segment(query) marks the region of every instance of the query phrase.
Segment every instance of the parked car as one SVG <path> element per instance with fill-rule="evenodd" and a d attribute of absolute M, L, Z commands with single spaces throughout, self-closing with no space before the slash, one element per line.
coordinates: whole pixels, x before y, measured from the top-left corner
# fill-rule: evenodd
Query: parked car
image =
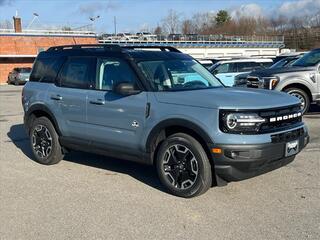
<path fill-rule="evenodd" d="M 270 69 L 281 68 L 289 67 L 297 60 L 301 58 L 304 54 L 299 54 L 301 55 L 292 56 L 284 58 L 273 64 L 270 68 Z M 247 77 L 252 73 L 250 72 L 248 73 L 246 73 L 240 74 L 235 77 L 234 86 L 235 87 L 246 87 L 247 85 Z"/>
<path fill-rule="evenodd" d="M 140 40 L 149 41 L 153 41 L 157 40 L 157 35 L 153 34 L 149 32 L 140 32 L 136 33 L 136 35 Z"/>
<path fill-rule="evenodd" d="M 247 86 L 251 88 L 262 88 L 287 92 L 291 95 L 296 97 L 300 100 L 303 113 L 307 112 L 312 102 L 320 104 L 320 49 L 314 49 L 299 59 L 294 62 L 291 67 L 283 68 L 276 68 L 257 71 L 252 72 L 247 78 Z"/>
<path fill-rule="evenodd" d="M 270 67 L 273 63 L 271 59 L 259 58 L 255 59 L 251 58 L 246 58 L 248 59 L 237 59 L 222 61 L 218 62 L 215 64 L 209 69 L 211 73 L 221 80 L 222 83 L 227 86 L 232 86 L 234 85 L 235 77 L 236 76 L 243 73 L 248 73 L 256 69 L 262 69 Z"/>
<path fill-rule="evenodd" d="M 63 46 L 53 47 L 40 53 L 36 59 L 29 82 L 25 86 L 22 93 L 22 101 L 24 112 L 24 123 L 35 160 L 46 165 L 58 163 L 69 150 L 78 150 L 92 152 L 152 165 L 156 168 L 160 181 L 170 193 L 183 197 L 193 197 L 204 193 L 213 185 L 221 185 L 228 181 L 235 181 L 255 176 L 288 164 L 305 147 L 309 140 L 307 129 L 302 121 L 299 100 L 284 93 L 250 89 L 225 88 L 208 70 L 191 57 L 171 47 L 158 47 L 163 51 L 153 51 L 149 45 L 146 52 L 142 46 L 121 47 L 116 45 L 88 45 Z"/>
<path fill-rule="evenodd" d="M 8 78 L 8 84 L 13 84 L 17 85 L 24 84 L 28 81 L 29 81 L 30 74 L 31 72 L 31 68 L 29 67 L 23 67 L 19 68 L 15 68 L 9 73 Z"/>

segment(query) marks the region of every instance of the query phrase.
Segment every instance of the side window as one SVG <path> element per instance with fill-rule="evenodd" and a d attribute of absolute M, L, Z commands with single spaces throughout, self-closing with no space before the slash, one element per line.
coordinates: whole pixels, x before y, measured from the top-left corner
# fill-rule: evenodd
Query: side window
<path fill-rule="evenodd" d="M 112 58 L 108 59 L 98 59 L 97 69 L 96 82 L 96 89 L 99 90 L 103 90 L 112 91 L 114 87 L 115 86 L 120 83 L 137 83 L 137 78 L 135 74 L 131 68 L 126 61 L 125 61 L 121 59 Z"/>
<path fill-rule="evenodd" d="M 240 62 L 238 63 L 237 64 L 238 72 L 249 72 L 260 66 L 260 64 L 255 62 Z"/>
<path fill-rule="evenodd" d="M 218 74 L 223 73 L 227 73 L 231 71 L 229 71 L 230 65 L 231 64 L 225 63 L 223 64 L 222 64 L 216 68 L 217 75 Z"/>
<path fill-rule="evenodd" d="M 68 59 L 68 60 L 63 67 L 59 78 L 60 80 L 60 86 L 63 87 L 76 88 L 85 89 L 89 88 L 92 84 L 92 80 L 95 74 L 94 67 L 95 59 L 91 57 L 73 57 Z"/>
<path fill-rule="evenodd" d="M 260 64 L 261 68 L 268 68 L 274 63 L 272 62 L 261 62 Z"/>
<path fill-rule="evenodd" d="M 54 82 L 61 67 L 64 61 L 64 58 L 40 58 L 39 60 L 38 58 L 34 64 L 30 77 L 30 81 L 42 82 L 49 83 L 54 83 Z"/>

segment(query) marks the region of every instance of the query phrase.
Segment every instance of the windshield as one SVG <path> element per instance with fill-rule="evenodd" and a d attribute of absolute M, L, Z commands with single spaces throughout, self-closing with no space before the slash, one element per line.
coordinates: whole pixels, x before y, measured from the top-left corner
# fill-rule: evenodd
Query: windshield
<path fill-rule="evenodd" d="M 308 53 L 298 60 L 293 64 L 291 65 L 294 66 L 301 66 L 303 67 L 314 66 L 320 62 L 320 50 L 318 49 L 319 50 L 312 51 Z"/>
<path fill-rule="evenodd" d="M 295 58 L 287 57 L 289 58 L 285 58 L 273 64 L 270 68 L 278 68 L 290 66 L 299 58 Z"/>
<path fill-rule="evenodd" d="M 219 87 L 223 87 L 222 83 L 216 78 L 206 69 L 200 64 L 196 60 L 166 60 L 144 61 L 138 63 L 138 65 L 141 69 L 146 78 L 150 81 L 154 89 L 158 91 L 177 91 L 201 89 L 214 88 Z"/>

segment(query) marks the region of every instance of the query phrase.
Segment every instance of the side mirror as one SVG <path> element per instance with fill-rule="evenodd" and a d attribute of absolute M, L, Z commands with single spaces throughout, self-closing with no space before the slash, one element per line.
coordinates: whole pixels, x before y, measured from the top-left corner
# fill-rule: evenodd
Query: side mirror
<path fill-rule="evenodd" d="M 137 94 L 141 92 L 141 90 L 136 89 L 133 83 L 126 83 L 122 82 L 122 83 L 117 84 L 114 89 L 114 93 L 115 92 L 121 95 L 126 96 L 133 95 Z"/>
<path fill-rule="evenodd" d="M 213 76 L 214 75 L 217 75 L 218 74 L 218 70 L 216 70 L 212 71 Z"/>

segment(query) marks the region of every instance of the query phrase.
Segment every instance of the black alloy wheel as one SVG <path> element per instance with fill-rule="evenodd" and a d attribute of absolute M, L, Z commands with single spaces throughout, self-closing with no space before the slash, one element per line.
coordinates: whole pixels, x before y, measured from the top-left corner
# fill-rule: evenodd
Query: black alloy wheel
<path fill-rule="evenodd" d="M 203 147 L 196 139 L 189 135 L 184 133 L 177 133 L 170 136 L 161 143 L 157 151 L 156 166 L 158 175 L 161 182 L 169 193 L 178 196 L 188 198 L 194 197 L 202 194 L 210 188 L 212 184 L 212 169 L 207 155 Z"/>

